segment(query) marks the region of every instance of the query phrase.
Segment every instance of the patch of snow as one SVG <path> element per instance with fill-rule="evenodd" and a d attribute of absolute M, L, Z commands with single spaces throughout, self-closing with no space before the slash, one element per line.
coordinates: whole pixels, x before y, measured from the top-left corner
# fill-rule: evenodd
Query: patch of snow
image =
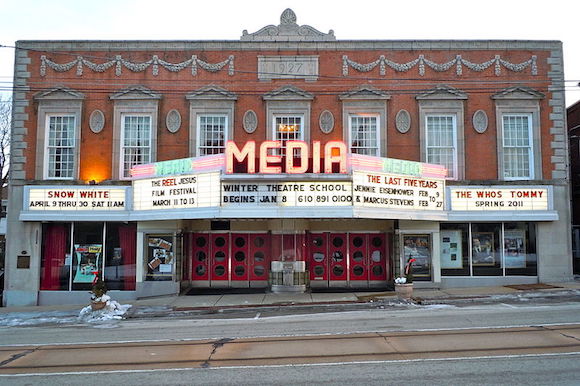
<path fill-rule="evenodd" d="M 118 301 L 110 300 L 110 296 L 106 305 L 103 309 L 93 311 L 90 305 L 82 309 L 79 314 L 78 319 L 83 322 L 88 323 L 96 323 L 106 321 L 115 320 L 119 320 L 123 319 L 125 315 L 131 306 L 132 305 L 122 305 L 117 302 Z M 102 298 L 106 296 L 109 297 L 105 294 Z"/>
<path fill-rule="evenodd" d="M 69 311 L 50 311 L 46 312 L 13 312 L 4 314 L 0 314 L 0 326 L 14 327 L 17 326 L 30 326 L 48 324 L 59 324 L 74 323 L 78 321 L 76 314 Z"/>

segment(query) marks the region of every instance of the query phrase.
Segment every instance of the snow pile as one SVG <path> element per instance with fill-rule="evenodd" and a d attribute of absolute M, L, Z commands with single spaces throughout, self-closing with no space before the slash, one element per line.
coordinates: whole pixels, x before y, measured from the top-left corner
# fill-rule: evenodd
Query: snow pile
<path fill-rule="evenodd" d="M 113 320 L 119 320 L 124 318 L 131 305 L 122 305 L 112 299 L 108 295 L 104 295 L 99 298 L 91 300 L 95 303 L 99 301 L 106 302 L 105 307 L 99 310 L 93 310 L 91 305 L 83 308 L 80 312 L 78 318 L 81 321 L 90 323 Z"/>

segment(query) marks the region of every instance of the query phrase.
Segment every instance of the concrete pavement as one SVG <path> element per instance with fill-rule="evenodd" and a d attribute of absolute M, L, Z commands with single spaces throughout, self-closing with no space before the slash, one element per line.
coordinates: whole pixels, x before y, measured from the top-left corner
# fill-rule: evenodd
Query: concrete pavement
<path fill-rule="evenodd" d="M 396 294 L 392 291 L 352 291 L 354 292 L 319 293 L 315 292 L 299 293 L 260 293 L 252 294 L 182 295 L 165 296 L 120 302 L 124 304 L 131 304 L 133 309 L 156 309 L 155 312 L 172 311 L 180 311 L 213 308 L 233 308 L 298 305 L 335 304 L 362 303 L 374 301 L 396 301 Z M 580 300 L 580 280 L 560 283 L 545 283 L 546 285 L 531 285 L 523 290 L 505 286 L 479 287 L 436 289 L 415 289 L 413 295 L 415 301 L 421 303 L 445 303 L 457 301 L 481 300 L 485 299 L 490 300 L 513 296 L 577 296 Z M 59 305 L 19 307 L 0 307 L 0 315 L 15 312 L 30 312 L 77 311 L 88 304 L 82 304 L 72 305 Z"/>

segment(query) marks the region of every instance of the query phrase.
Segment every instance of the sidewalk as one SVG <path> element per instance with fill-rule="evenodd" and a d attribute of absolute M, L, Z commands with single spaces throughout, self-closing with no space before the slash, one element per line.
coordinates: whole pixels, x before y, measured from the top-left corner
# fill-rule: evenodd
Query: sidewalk
<path fill-rule="evenodd" d="M 148 310 L 155 314 L 166 312 L 184 311 L 210 309 L 225 309 L 255 307 L 306 305 L 329 304 L 342 304 L 363 303 L 381 301 L 398 301 L 394 291 L 378 292 L 367 291 L 363 292 L 354 291 L 352 292 L 328 293 L 272 293 L 244 294 L 177 296 L 166 296 L 121 302 L 125 304 L 131 304 L 133 312 L 141 309 L 140 315 L 146 316 Z M 475 287 L 440 289 L 415 289 L 413 295 L 416 302 L 421 303 L 438 304 L 453 303 L 458 301 L 483 300 L 500 300 L 503 298 L 529 296 L 572 296 L 580 298 L 580 280 L 561 283 L 548 283 L 537 285 L 521 286 L 525 289 L 517 289 L 512 286 Z M 0 315 L 11 313 L 33 313 L 52 312 L 77 313 L 88 304 L 62 305 L 17 307 L 0 307 Z"/>

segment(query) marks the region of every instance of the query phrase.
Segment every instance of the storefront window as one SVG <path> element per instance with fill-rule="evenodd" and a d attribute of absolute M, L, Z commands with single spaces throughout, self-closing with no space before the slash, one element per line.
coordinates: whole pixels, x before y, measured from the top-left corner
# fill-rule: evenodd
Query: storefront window
<path fill-rule="evenodd" d="M 504 239 L 503 246 L 504 260 L 506 275 L 529 275 L 533 276 L 537 275 L 537 264 L 536 245 L 535 228 L 534 224 L 524 223 L 504 223 Z"/>
<path fill-rule="evenodd" d="M 41 290 L 89 290 L 99 274 L 107 284 L 108 289 L 127 290 L 135 290 L 136 224 L 130 224 L 92 222 L 83 223 L 53 223 L 43 224 L 42 241 Z"/>
<path fill-rule="evenodd" d="M 453 224 L 447 223 L 441 225 L 440 237 L 441 241 L 440 243 L 441 247 L 440 258 L 441 272 L 443 276 L 470 276 L 469 255 L 469 224 Z"/>
<path fill-rule="evenodd" d="M 441 242 L 440 258 L 442 276 L 513 276 L 520 275 L 537 276 L 537 262 L 535 225 L 531 223 L 517 222 L 519 223 L 490 223 L 454 224 L 450 223 L 442 224 L 440 232 Z"/>
<path fill-rule="evenodd" d="M 48 224 L 43 224 L 42 235 L 41 281 L 40 286 L 40 290 L 69 290 L 70 273 L 71 263 L 71 244 L 70 240 L 71 232 L 71 224 L 65 224 L 52 223 Z"/>

